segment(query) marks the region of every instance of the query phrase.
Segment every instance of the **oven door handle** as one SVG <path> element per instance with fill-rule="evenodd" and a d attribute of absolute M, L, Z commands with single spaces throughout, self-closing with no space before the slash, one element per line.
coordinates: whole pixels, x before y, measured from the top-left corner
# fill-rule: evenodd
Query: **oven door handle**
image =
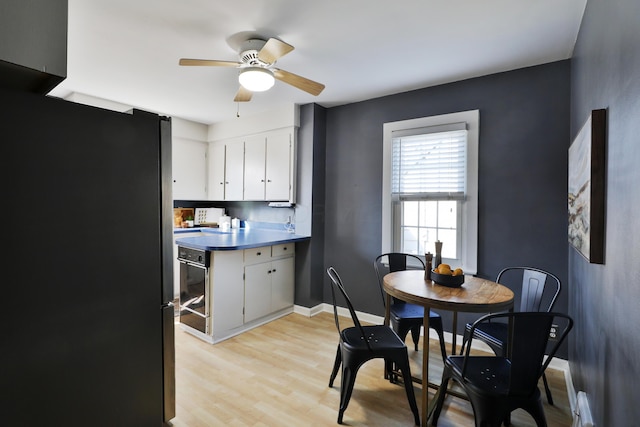
<path fill-rule="evenodd" d="M 178 259 L 179 263 L 202 269 L 206 269 L 208 268 L 204 265 L 199 263 L 195 263 L 191 261 L 179 258 Z"/>

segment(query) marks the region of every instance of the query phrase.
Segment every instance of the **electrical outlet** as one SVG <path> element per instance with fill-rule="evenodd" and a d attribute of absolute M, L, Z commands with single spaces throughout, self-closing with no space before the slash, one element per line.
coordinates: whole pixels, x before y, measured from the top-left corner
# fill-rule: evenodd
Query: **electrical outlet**
<path fill-rule="evenodd" d="M 554 341 L 558 340 L 557 339 L 558 325 L 556 324 L 552 324 L 549 334 L 549 340 Z"/>

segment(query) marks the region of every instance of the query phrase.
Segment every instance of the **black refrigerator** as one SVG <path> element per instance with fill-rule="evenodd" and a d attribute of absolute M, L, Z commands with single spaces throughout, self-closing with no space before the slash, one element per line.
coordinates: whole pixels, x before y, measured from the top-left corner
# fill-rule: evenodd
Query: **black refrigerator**
<path fill-rule="evenodd" d="M 123 114 L 42 95 L 0 88 L 0 140 L 4 229 L 7 236 L 2 264 L 3 330 L 0 340 L 0 424 L 10 426 L 161 426 L 175 415 L 175 375 L 172 238 L 171 156 L 171 119 L 135 109 Z"/>

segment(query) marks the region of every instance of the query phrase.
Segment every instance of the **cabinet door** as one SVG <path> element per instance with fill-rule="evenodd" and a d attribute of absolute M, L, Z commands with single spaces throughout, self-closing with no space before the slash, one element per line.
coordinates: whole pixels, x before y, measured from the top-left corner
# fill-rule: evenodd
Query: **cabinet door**
<path fill-rule="evenodd" d="M 213 322 L 212 327 L 214 338 L 223 332 L 242 326 L 243 322 L 244 293 L 243 270 L 243 256 L 242 251 L 214 251 L 212 262 L 213 267 L 210 276 L 210 294 L 213 301 L 211 305 L 212 309 L 211 316 Z"/>
<path fill-rule="evenodd" d="M 271 276 L 271 284 L 272 288 L 271 301 L 271 311 L 274 312 L 294 305 L 295 270 L 295 265 L 293 257 L 283 259 L 272 261 Z"/>
<path fill-rule="evenodd" d="M 244 200 L 265 200 L 265 163 L 266 159 L 265 146 L 265 136 L 258 136 L 253 138 L 249 138 L 245 140 L 245 173 L 244 177 L 245 181 Z"/>
<path fill-rule="evenodd" d="M 290 140 L 290 133 L 286 132 L 268 136 L 266 148 L 266 177 L 265 200 L 272 201 L 286 201 L 291 200 L 290 196 L 292 143 Z"/>
<path fill-rule="evenodd" d="M 244 142 L 236 142 L 232 143 L 226 144 L 225 163 L 225 196 L 224 200 L 233 201 L 239 201 L 243 200 L 244 179 Z"/>
<path fill-rule="evenodd" d="M 271 272 L 272 266 L 271 262 L 264 263 L 245 266 L 244 270 L 245 274 L 244 317 L 245 323 L 257 319 L 271 313 Z"/>
<path fill-rule="evenodd" d="M 174 137 L 172 147 L 173 200 L 206 200 L 206 170 L 207 166 L 206 155 L 207 145 L 206 143 L 175 138 Z"/>
<path fill-rule="evenodd" d="M 225 144 L 221 143 L 209 143 L 208 166 L 208 186 L 207 191 L 209 200 L 221 201 L 225 200 Z"/>

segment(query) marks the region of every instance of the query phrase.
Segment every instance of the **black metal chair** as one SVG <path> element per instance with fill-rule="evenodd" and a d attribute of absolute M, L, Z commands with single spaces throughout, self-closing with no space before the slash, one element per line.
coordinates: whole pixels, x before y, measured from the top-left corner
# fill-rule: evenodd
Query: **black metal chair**
<path fill-rule="evenodd" d="M 390 326 L 404 342 L 409 331 L 411 331 L 412 339 L 417 352 L 418 348 L 421 328 L 423 325 L 424 307 L 393 298 L 390 308 Z M 411 267 L 407 264 L 409 260 L 413 260 L 418 267 L 424 270 L 425 266 L 424 262 L 417 256 L 412 254 L 398 253 L 385 253 L 377 257 L 373 263 L 382 297 L 383 305 L 386 305 L 385 294 L 383 287 L 383 278 L 387 273 L 406 270 Z M 429 318 L 429 327 L 434 330 L 438 334 L 441 353 L 443 361 L 446 357 L 446 353 L 443 330 L 443 325 L 441 315 L 430 309 Z M 424 336 L 429 336 L 426 332 Z"/>
<path fill-rule="evenodd" d="M 384 358 L 386 370 L 395 364 L 401 372 L 409 404 L 414 416 L 415 424 L 420 424 L 411 375 L 407 348 L 405 344 L 392 329 L 384 325 L 363 326 L 359 321 L 354 308 L 345 290 L 339 275 L 333 267 L 328 267 L 327 272 L 332 284 L 331 288 L 335 322 L 340 337 L 335 360 L 328 387 L 332 387 L 340 366 L 342 366 L 341 378 L 340 405 L 337 423 L 342 424 L 343 416 L 351 397 L 358 369 L 367 361 L 377 358 Z M 337 298 L 337 294 L 341 294 L 349 310 L 354 326 L 341 329 L 339 321 Z"/>
<path fill-rule="evenodd" d="M 508 427 L 511 412 L 519 408 L 523 409 L 533 417 L 538 427 L 547 427 L 538 382 L 561 344 L 573 326 L 573 321 L 568 315 L 551 312 L 512 312 L 486 315 L 477 320 L 470 328 L 470 336 L 464 348 L 464 355 L 447 356 L 431 424 L 435 427 L 443 406 L 449 381 L 453 379 L 460 384 L 469 398 L 473 409 L 476 427 L 498 427 L 503 423 Z M 505 355 L 486 356 L 470 355 L 471 344 L 478 328 L 496 320 L 506 321 L 509 326 L 507 335 L 504 343 Z M 545 358 L 545 353 L 553 325 L 558 325 L 555 344 Z"/>
<path fill-rule="evenodd" d="M 542 311 L 551 312 L 561 288 L 561 280 L 552 273 L 534 267 L 507 267 L 500 271 L 495 282 L 502 284 L 505 280 L 512 282 L 518 281 L 521 285 L 520 291 L 521 295 L 520 304 L 518 311 L 523 312 L 537 312 Z M 495 353 L 500 355 L 504 353 L 504 344 L 507 334 L 507 325 L 502 322 L 488 322 L 477 327 L 473 337 L 486 343 Z M 553 400 L 546 376 L 543 373 L 543 381 L 548 402 L 553 406 Z M 463 338 L 463 347 L 469 336 L 471 324 L 467 324 Z"/>

